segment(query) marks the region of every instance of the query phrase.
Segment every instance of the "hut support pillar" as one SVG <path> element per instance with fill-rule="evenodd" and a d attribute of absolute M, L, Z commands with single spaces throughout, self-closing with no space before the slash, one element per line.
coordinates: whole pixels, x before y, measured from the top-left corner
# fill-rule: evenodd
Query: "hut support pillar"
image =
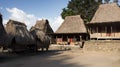
<path fill-rule="evenodd" d="M 107 27 L 105 25 L 105 31 L 107 37 Z"/>
<path fill-rule="evenodd" d="M 67 45 L 68 43 L 69 39 L 68 41 L 68 35 L 67 38 Z"/>
<path fill-rule="evenodd" d="M 97 28 L 97 36 L 98 34 L 98 26 Z"/>
<path fill-rule="evenodd" d="M 56 45 L 57 43 L 57 35 L 56 37 Z"/>
<path fill-rule="evenodd" d="M 79 38 L 80 36 L 80 41 L 82 41 L 82 37 L 80 35 Z"/>
<path fill-rule="evenodd" d="M 91 26 L 89 29 L 89 33 L 91 33 Z"/>
<path fill-rule="evenodd" d="M 74 35 L 74 39 L 73 37 L 74 41 L 74 44 L 76 42 L 75 37 Z"/>
<path fill-rule="evenodd" d="M 97 36 L 99 36 L 98 33 L 98 27 L 96 27 L 97 29 Z M 97 39 L 98 41 L 98 38 Z"/>
<path fill-rule="evenodd" d="M 112 25 L 111 27 L 111 37 L 112 35 Z"/>
<path fill-rule="evenodd" d="M 114 38 L 115 36 L 115 31 L 114 33 Z M 116 30 L 115 26 L 114 29 L 115 30 Z"/>
<path fill-rule="evenodd" d="M 63 34 L 61 38 L 62 40 L 61 41 L 63 45 Z"/>

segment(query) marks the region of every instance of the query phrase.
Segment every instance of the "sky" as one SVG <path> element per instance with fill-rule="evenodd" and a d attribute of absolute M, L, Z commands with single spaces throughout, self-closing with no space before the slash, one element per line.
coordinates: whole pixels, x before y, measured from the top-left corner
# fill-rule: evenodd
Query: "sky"
<path fill-rule="evenodd" d="M 26 24 L 28 29 L 30 29 L 31 26 L 34 26 L 37 20 L 46 19 L 48 19 L 49 23 L 55 32 L 60 25 L 61 25 L 64 20 L 62 19 L 60 14 L 61 14 L 63 8 L 67 7 L 67 5 L 70 0 L 0 0 L 0 12 L 3 16 L 3 24 L 5 25 L 8 21 L 10 19 L 18 21 L 23 22 Z"/>
<path fill-rule="evenodd" d="M 60 25 L 61 25 L 64 20 L 62 19 L 60 14 L 61 14 L 63 8 L 67 7 L 67 3 L 68 4 L 70 0 L 0 0 L 0 12 L 3 16 L 3 24 L 5 25 L 8 21 L 10 19 L 17 21 L 24 22 L 27 26 L 28 30 L 29 28 L 30 30 L 31 26 L 34 26 L 37 20 L 46 19 L 48 19 L 49 23 L 54 31 L 56 31 Z M 113 0 L 111 0 L 112 3 Z M 104 3 L 104 0 L 103 1 Z"/>

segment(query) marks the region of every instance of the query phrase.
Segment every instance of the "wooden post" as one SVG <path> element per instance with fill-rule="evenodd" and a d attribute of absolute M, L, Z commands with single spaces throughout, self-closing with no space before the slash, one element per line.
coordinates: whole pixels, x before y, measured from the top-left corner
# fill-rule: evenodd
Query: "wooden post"
<path fill-rule="evenodd" d="M 114 26 L 114 38 L 115 36 L 116 26 L 115 28 Z"/>
<path fill-rule="evenodd" d="M 105 25 L 105 31 L 107 37 L 107 29 Z"/>
<path fill-rule="evenodd" d="M 62 45 L 63 43 L 63 34 L 62 36 Z"/>
<path fill-rule="evenodd" d="M 89 33 L 91 33 L 91 26 L 89 29 Z"/>
<path fill-rule="evenodd" d="M 112 35 L 112 25 L 111 27 L 111 37 Z"/>
<path fill-rule="evenodd" d="M 76 42 L 75 35 L 74 37 L 74 42 Z"/>
<path fill-rule="evenodd" d="M 80 35 L 80 41 L 82 41 L 82 37 Z"/>
<path fill-rule="evenodd" d="M 57 35 L 56 37 L 56 45 L 57 43 Z"/>
<path fill-rule="evenodd" d="M 100 32 L 101 30 L 100 34 L 102 38 L 102 32 L 103 28 L 101 28 Z"/>
<path fill-rule="evenodd" d="M 97 28 L 97 36 L 98 34 L 98 26 Z"/>
<path fill-rule="evenodd" d="M 96 34 L 97 37 L 97 41 L 98 39 L 98 27 L 96 27 L 97 35 Z"/>
<path fill-rule="evenodd" d="M 68 43 L 68 34 L 67 36 L 67 45 Z"/>
<path fill-rule="evenodd" d="M 68 35 L 67 37 L 67 42 L 68 40 Z"/>

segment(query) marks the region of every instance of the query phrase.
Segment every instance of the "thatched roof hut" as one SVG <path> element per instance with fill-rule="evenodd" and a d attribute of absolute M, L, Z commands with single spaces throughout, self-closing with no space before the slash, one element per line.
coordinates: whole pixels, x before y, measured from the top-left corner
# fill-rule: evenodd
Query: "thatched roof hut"
<path fill-rule="evenodd" d="M 51 38 L 50 39 L 52 43 L 54 39 L 53 40 L 52 36 L 54 33 L 54 32 L 50 25 L 48 20 L 41 19 L 43 20 L 38 20 L 36 23 L 31 29 L 33 28 L 34 30 L 39 29 L 40 33 L 42 31 L 45 35 L 46 37 L 47 35 Z"/>
<path fill-rule="evenodd" d="M 7 38 L 7 35 L 2 22 L 3 22 L 2 15 L 0 13 L 0 46 L 3 46 L 7 44 L 7 40 L 6 42 Z"/>
<path fill-rule="evenodd" d="M 50 21 L 46 20 L 41 19 L 43 20 L 38 20 L 35 25 L 34 27 L 37 28 L 47 34 L 53 34 L 53 31 L 50 25 L 49 26 L 49 22 Z"/>
<path fill-rule="evenodd" d="M 65 20 L 55 33 L 87 33 L 87 31 L 83 21 L 80 16 L 81 15 L 78 15 L 74 16 L 67 16 L 65 19 Z"/>
<path fill-rule="evenodd" d="M 96 40 L 103 39 L 101 40 L 106 39 L 111 39 L 109 40 L 114 39 L 116 40 L 120 39 L 120 32 L 119 28 L 120 24 L 120 10 L 119 6 L 115 3 L 111 3 L 107 4 L 104 4 L 100 5 L 93 18 L 90 23 L 87 23 L 88 31 L 90 34 L 90 38 L 93 39 L 98 39 Z"/>
<path fill-rule="evenodd" d="M 88 36 L 88 34 L 84 23 L 80 16 L 81 15 L 77 15 L 73 16 L 67 16 L 62 24 L 55 33 L 54 36 L 55 40 L 56 38 L 56 43 L 59 44 L 68 44 L 66 43 L 70 44 L 68 43 L 73 44 L 78 44 L 80 41 L 87 40 Z"/>
<path fill-rule="evenodd" d="M 33 27 L 30 29 L 30 33 L 34 36 L 35 39 L 40 39 L 41 43 L 42 42 L 44 41 L 45 33 L 38 28 Z"/>
<path fill-rule="evenodd" d="M 104 23 L 109 22 L 107 23 L 112 22 L 119 22 L 120 20 L 120 10 L 119 6 L 115 3 L 112 3 L 108 4 L 104 4 L 100 5 L 93 18 L 90 23 Z"/>
<path fill-rule="evenodd" d="M 17 45 L 18 44 L 23 45 L 34 44 L 34 38 L 33 37 L 29 32 L 26 27 L 27 27 L 24 23 L 12 20 L 11 21 L 10 19 L 6 25 L 6 30 L 9 36 L 10 41 L 10 45 L 13 39 L 14 39 Z"/>
<path fill-rule="evenodd" d="M 30 30 L 31 35 L 32 34 L 36 41 L 37 47 L 38 48 L 42 48 L 42 51 L 45 47 L 47 51 L 48 49 L 50 44 L 50 40 L 49 36 L 44 33 L 46 32 L 41 31 L 41 29 L 34 27 L 33 26 Z"/>

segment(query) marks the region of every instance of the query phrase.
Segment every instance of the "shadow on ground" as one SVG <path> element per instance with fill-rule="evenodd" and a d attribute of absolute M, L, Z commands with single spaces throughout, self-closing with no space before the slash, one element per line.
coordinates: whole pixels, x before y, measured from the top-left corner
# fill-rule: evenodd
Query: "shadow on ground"
<path fill-rule="evenodd" d="M 81 65 L 79 62 L 79 64 L 68 62 L 67 60 L 71 59 L 73 58 L 63 54 L 62 55 L 63 51 L 59 50 L 51 50 L 47 52 L 43 52 L 29 53 L 17 53 L 19 54 L 11 53 L 10 54 L 6 53 L 0 55 L 0 67 L 85 67 L 88 65 Z"/>

